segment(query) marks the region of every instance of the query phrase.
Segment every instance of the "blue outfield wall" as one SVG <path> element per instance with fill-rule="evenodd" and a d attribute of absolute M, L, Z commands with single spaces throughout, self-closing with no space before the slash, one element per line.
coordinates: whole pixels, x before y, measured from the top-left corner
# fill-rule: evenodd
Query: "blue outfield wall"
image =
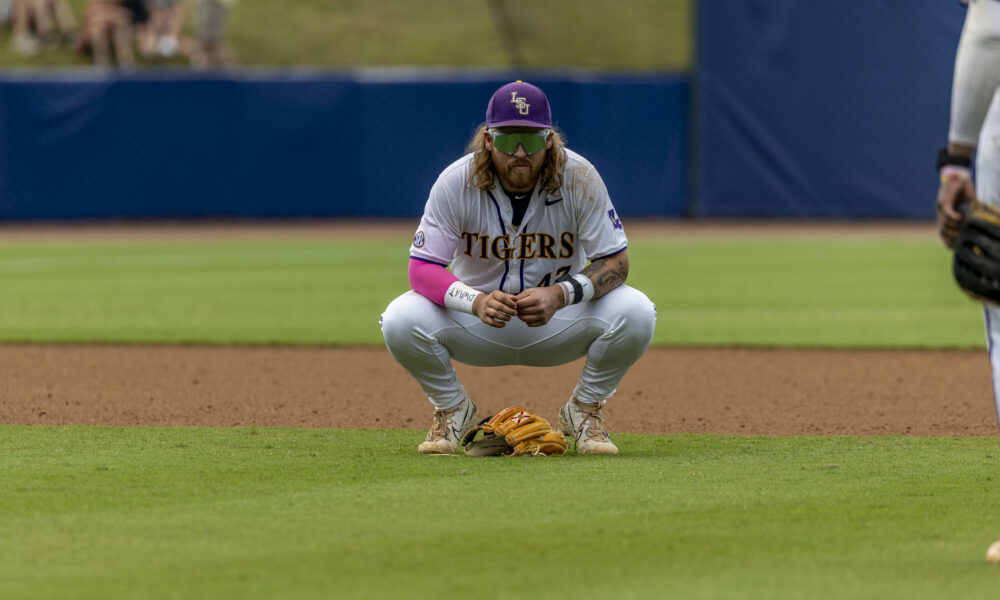
<path fill-rule="evenodd" d="M 227 76 L 58 74 L 45 76 L 0 75 L 0 219 L 48 219 L 186 217 L 418 217 L 437 174 L 461 155 L 470 136 L 484 118 L 486 103 L 495 88 L 517 77 L 506 73 L 483 74 L 425 71 L 364 71 L 341 74 L 238 72 Z M 679 215 L 685 213 L 685 166 L 688 83 L 684 76 L 537 75 L 521 76 L 546 90 L 557 126 L 567 135 L 569 146 L 590 159 L 602 174 L 621 215 Z"/>
<path fill-rule="evenodd" d="M 371 216 L 417 218 L 437 173 L 461 155 L 472 132 L 483 120 L 487 99 L 498 86 L 518 77 L 540 84 L 549 96 L 555 119 L 570 145 L 597 165 L 621 215 L 812 218 L 932 218 L 937 179 L 933 166 L 936 149 L 946 141 L 953 65 L 965 9 L 955 1 L 845 0 L 839 2 L 698 0 L 695 67 L 691 75 L 619 75 L 578 72 L 523 73 L 440 70 L 363 70 L 337 73 L 240 71 L 220 76 L 151 72 L 124 76 L 83 72 L 24 75 L 0 72 L 0 219 Z"/>
<path fill-rule="evenodd" d="M 693 87 L 691 214 L 710 217 L 933 218 L 937 181 L 935 151 L 947 141 L 952 71 L 965 10 L 956 0 L 843 0 L 836 2 L 793 0 L 699 0 L 697 4 L 697 56 Z"/>

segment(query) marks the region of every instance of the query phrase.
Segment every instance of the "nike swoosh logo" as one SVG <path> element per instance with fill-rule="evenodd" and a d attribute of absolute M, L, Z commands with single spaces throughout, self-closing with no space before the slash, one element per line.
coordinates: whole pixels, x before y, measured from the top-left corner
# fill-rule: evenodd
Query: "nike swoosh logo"
<path fill-rule="evenodd" d="M 550 206 L 557 203 L 562 201 L 563 199 L 564 198 L 559 198 L 551 201 L 547 199 L 544 202 L 546 206 Z"/>
<path fill-rule="evenodd" d="M 461 429 L 456 427 L 453 425 L 449 427 L 453 436 L 460 441 L 462 437 L 462 433 Z M 468 410 L 466 410 L 461 421 L 462 423 L 466 423 L 468 420 Z"/>

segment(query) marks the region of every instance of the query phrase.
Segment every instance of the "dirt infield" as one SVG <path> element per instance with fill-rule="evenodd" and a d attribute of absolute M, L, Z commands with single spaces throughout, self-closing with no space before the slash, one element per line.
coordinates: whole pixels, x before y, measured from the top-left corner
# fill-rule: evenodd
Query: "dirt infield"
<path fill-rule="evenodd" d="M 304 348 L 0 345 L 0 363 L 5 374 L 0 405 L 4 423 L 188 426 L 280 426 L 423 429 L 429 425 L 431 408 L 415 383 L 382 348 Z M 993 436 L 999 433 L 989 385 L 989 365 L 985 352 L 952 352 L 702 349 L 653 349 L 635 365 L 609 404 L 609 429 L 620 432 L 659 433 L 685 432 L 760 435 L 903 434 L 917 436 Z M 522 402 L 553 420 L 574 384 L 583 360 L 556 368 L 507 367 L 490 369 L 456 366 L 467 388 L 485 413 Z"/>
<path fill-rule="evenodd" d="M 15 424 L 79 424 L 181 426 L 270 426 L 426 429 L 432 409 L 413 380 L 394 362 L 384 348 L 302 348 L 73 345 L 0 345 L 0 422 Z M 999 433 L 990 384 L 990 368 L 986 352 L 860 351 L 761 349 L 653 348 L 632 369 L 609 404 L 608 425 L 612 432 L 792 435 L 897 434 L 919 436 L 995 436 Z M 398 235 L 405 245 L 414 223 L 330 224 L 166 224 L 26 225 L 0 227 L 0 238 L 11 242 L 47 240 L 101 240 L 136 237 L 305 236 Z M 574 385 L 583 360 L 557 368 L 510 367 L 487 369 L 456 365 L 465 385 L 484 413 L 522 402 L 552 420 Z M 630 235 L 814 236 L 820 233 L 834 235 L 933 236 L 931 224 L 707 224 L 646 222 L 629 229 Z"/>

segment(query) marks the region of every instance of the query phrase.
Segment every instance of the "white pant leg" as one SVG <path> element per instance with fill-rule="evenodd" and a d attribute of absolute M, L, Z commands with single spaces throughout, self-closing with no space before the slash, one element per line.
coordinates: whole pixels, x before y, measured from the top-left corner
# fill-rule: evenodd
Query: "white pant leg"
<path fill-rule="evenodd" d="M 976 169 L 976 193 L 982 202 L 995 206 L 1000 206 L 1000 90 L 994 96 L 982 130 L 977 148 Z M 1000 418 L 1000 307 L 990 303 L 984 303 L 984 315 L 986 328 L 987 344 L 992 370 L 994 397 L 998 418 Z"/>
<path fill-rule="evenodd" d="M 611 397 L 629 369 L 646 351 L 651 341 L 655 327 L 656 306 L 641 292 L 624 284 L 596 300 L 569 308 L 579 309 L 576 315 L 568 308 L 557 312 L 552 321 L 565 320 L 566 328 L 550 340 L 541 341 L 522 351 L 533 361 L 522 364 L 539 364 L 544 357 L 556 353 L 550 346 L 572 348 L 573 356 L 563 356 L 563 364 L 586 354 L 587 359 L 572 395 L 585 404 L 603 402 Z"/>
<path fill-rule="evenodd" d="M 984 318 L 986 330 L 987 343 L 987 347 L 992 369 L 992 377 L 994 401 L 996 407 L 998 418 L 998 423 L 1000 423 L 1000 307 L 984 302 Z"/>
<path fill-rule="evenodd" d="M 440 340 L 449 329 L 464 330 L 467 324 L 458 321 L 462 314 L 437 305 L 411 289 L 392 301 L 381 316 L 380 324 L 386 345 L 390 353 L 417 381 L 436 410 L 445 410 L 454 406 L 464 399 L 466 394 L 451 363 L 451 352 Z"/>
<path fill-rule="evenodd" d="M 564 364 L 587 354 L 587 360 L 575 392 L 583 402 L 597 402 L 609 398 L 629 368 L 645 351 L 651 341 L 655 322 L 655 307 L 644 294 L 628 286 L 621 286 L 599 299 L 561 309 L 545 326 L 532 328 L 515 318 L 503 328 L 493 328 L 484 324 L 475 316 L 445 309 L 413 291 L 406 292 L 388 306 L 381 319 L 383 335 L 390 353 L 416 379 L 436 409 L 447 409 L 461 401 L 465 392 L 451 364 L 452 359 L 475 366 L 525 365 L 542 367 Z"/>

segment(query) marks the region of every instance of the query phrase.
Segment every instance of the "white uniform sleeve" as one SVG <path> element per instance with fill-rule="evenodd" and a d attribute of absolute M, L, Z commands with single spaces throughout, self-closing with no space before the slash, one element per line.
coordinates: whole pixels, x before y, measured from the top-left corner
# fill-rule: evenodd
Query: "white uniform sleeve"
<path fill-rule="evenodd" d="M 596 169 L 591 168 L 582 188 L 583 192 L 579 203 L 578 226 L 579 241 L 586 255 L 588 261 L 614 254 L 626 248 L 628 243 L 622 224 L 613 206 L 605 184 Z"/>
<path fill-rule="evenodd" d="M 952 94 L 951 116 L 949 138 L 950 142 L 973 147 L 977 145 L 979 134 L 991 101 L 1000 83 L 1000 2 L 993 0 L 980 0 L 970 3 L 957 52 Z"/>
<path fill-rule="evenodd" d="M 439 178 L 432 188 L 410 250 L 411 257 L 447 266 L 453 261 L 455 250 L 458 246 L 461 234 L 459 200 L 444 180 Z"/>

